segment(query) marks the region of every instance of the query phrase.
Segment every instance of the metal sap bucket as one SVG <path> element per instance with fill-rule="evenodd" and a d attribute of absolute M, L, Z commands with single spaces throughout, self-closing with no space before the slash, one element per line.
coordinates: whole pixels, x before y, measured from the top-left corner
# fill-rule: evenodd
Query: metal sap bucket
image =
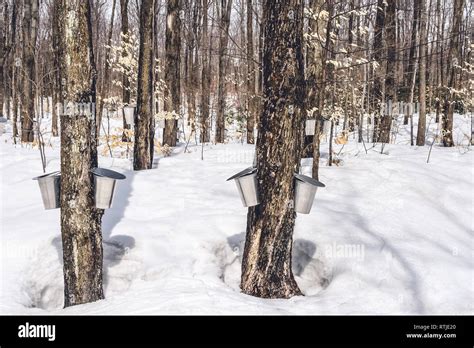
<path fill-rule="evenodd" d="M 257 169 L 253 167 L 249 167 L 227 179 L 227 181 L 234 179 L 241 199 L 244 207 L 249 207 L 257 205 L 260 203 L 260 199 L 259 194 L 257 180 Z"/>
<path fill-rule="evenodd" d="M 305 135 L 308 136 L 314 136 L 315 132 L 316 120 L 314 119 L 308 119 L 307 121 L 306 119 L 305 130 Z"/>
<path fill-rule="evenodd" d="M 60 208 L 60 171 L 54 172 L 33 178 L 33 180 L 37 180 L 39 185 L 42 197 L 44 207 L 46 210 Z"/>
<path fill-rule="evenodd" d="M 96 208 L 106 209 L 111 208 L 115 189 L 116 180 L 122 180 L 126 178 L 123 174 L 108 169 L 100 168 L 95 168 L 91 170 L 94 176 L 95 204 Z"/>
<path fill-rule="evenodd" d="M 135 107 L 133 106 L 125 106 L 123 109 L 124 114 L 125 118 L 127 124 L 132 125 L 134 124 L 134 119 Z"/>
<path fill-rule="evenodd" d="M 317 180 L 305 175 L 294 173 L 295 181 L 295 189 L 294 210 L 298 213 L 305 214 L 309 214 L 311 210 L 315 195 L 318 187 L 325 187 L 325 185 Z"/>

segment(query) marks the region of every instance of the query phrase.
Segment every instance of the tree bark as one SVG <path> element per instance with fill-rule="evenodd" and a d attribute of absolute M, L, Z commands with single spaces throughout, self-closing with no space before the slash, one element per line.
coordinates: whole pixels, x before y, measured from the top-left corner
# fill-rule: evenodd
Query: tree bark
<path fill-rule="evenodd" d="M 35 50 L 37 34 L 39 14 L 39 0 L 24 0 L 24 11 L 22 27 L 23 35 L 23 60 L 22 73 L 24 81 L 23 85 L 22 102 L 22 117 L 21 140 L 23 142 L 33 142 L 34 138 L 33 121 L 34 121 L 35 109 L 34 103 L 35 99 L 35 78 L 36 74 L 35 69 Z"/>
<path fill-rule="evenodd" d="M 288 298 L 301 294 L 292 272 L 291 261 L 293 234 L 296 214 L 293 208 L 294 190 L 294 173 L 298 172 L 303 140 L 303 128 L 306 98 L 305 93 L 303 50 L 303 0 L 263 0 L 265 38 L 263 64 L 264 94 L 264 107 L 261 115 L 256 147 L 257 175 L 261 199 L 260 205 L 249 208 L 247 220 L 247 231 L 242 264 L 241 288 L 244 293 L 258 297 L 271 298 Z"/>
<path fill-rule="evenodd" d="M 334 0 L 329 0 L 325 3 L 328 14 L 328 18 L 326 26 L 325 42 L 321 52 L 321 68 L 319 72 L 319 90 L 314 90 L 308 93 L 308 96 L 314 93 L 315 100 L 317 108 L 316 113 L 316 121 L 315 134 L 313 140 L 313 154 L 312 177 L 318 180 L 319 176 L 320 145 L 320 140 L 321 128 L 323 121 L 322 110 L 323 112 L 325 99 L 327 93 L 326 89 L 327 85 L 327 76 L 331 81 L 333 78 L 333 67 L 328 65 L 327 62 L 328 55 L 333 46 L 330 37 L 332 31 L 333 23 L 332 18 L 334 14 L 335 7 Z M 316 83 L 310 79 L 310 83 Z M 315 84 L 313 86 L 309 88 L 315 88 Z M 317 7 L 317 3 L 313 4 Z"/>
<path fill-rule="evenodd" d="M 449 65 L 448 76 L 448 90 L 445 94 L 444 110 L 442 118 L 442 142 L 445 147 L 449 147 L 454 146 L 453 135 L 452 137 L 453 127 L 454 101 L 452 89 L 455 89 L 457 85 L 457 70 L 459 69 L 456 65 L 460 64 L 460 31 L 464 5 L 464 0 L 454 0 L 453 18 L 453 22 L 450 35 L 450 44 L 447 61 Z"/>
<path fill-rule="evenodd" d="M 248 104 L 247 129 L 247 144 L 254 144 L 255 142 L 254 138 L 255 138 L 254 132 L 256 117 L 256 77 L 255 72 L 254 53 L 253 30 L 253 7 L 252 0 L 247 0 L 247 53 L 247 63 L 248 73 L 247 82 Z"/>
<path fill-rule="evenodd" d="M 387 0 L 388 5 L 386 10 L 385 33 L 386 37 L 385 38 L 387 52 L 387 56 L 385 78 L 385 104 L 387 107 L 382 117 L 379 129 L 379 133 L 377 137 L 379 142 L 386 143 L 390 143 L 390 136 L 392 120 L 393 108 L 396 98 L 396 88 L 395 84 L 396 62 L 397 57 L 396 48 L 396 0 Z M 393 106 L 389 109 L 389 105 Z"/>
<path fill-rule="evenodd" d="M 410 86 L 412 81 L 416 78 L 416 68 L 415 70 L 416 60 L 415 55 L 416 53 L 417 37 L 419 17 L 419 1 L 413 1 L 413 18 L 411 34 L 411 41 L 410 46 L 408 66 L 407 73 L 409 77 Z M 407 125 L 409 120 L 408 112 L 404 118 L 404 124 Z M 410 103 L 414 102 L 411 99 Z"/>
<path fill-rule="evenodd" d="M 98 110 L 96 126 L 97 126 L 96 133 L 99 137 L 101 128 L 104 103 L 104 99 L 108 97 L 110 82 L 110 71 L 111 69 L 109 61 L 110 59 L 110 48 L 112 44 L 112 37 L 114 25 L 115 10 L 116 4 L 116 0 L 113 0 L 112 6 L 112 10 L 108 35 L 107 40 L 107 45 L 105 49 L 104 70 L 102 81 L 100 88 L 100 98 L 98 104 Z"/>
<path fill-rule="evenodd" d="M 7 50 L 7 46 L 6 41 L 7 41 L 6 28 L 8 21 L 8 2 L 4 1 L 3 3 L 0 3 L 0 56 L 0 117 L 3 116 L 5 100 L 6 90 L 6 78 L 5 67 Z"/>
<path fill-rule="evenodd" d="M 68 101 L 75 103 L 84 103 L 92 109 L 90 115 L 75 111 L 62 118 L 61 127 L 61 229 L 63 245 L 64 291 L 64 307 L 100 300 L 104 298 L 102 279 L 102 266 L 103 256 L 101 226 L 102 210 L 96 209 L 94 203 L 94 193 L 93 176 L 89 170 L 97 166 L 97 146 L 95 134 L 95 108 L 96 74 L 92 42 L 92 26 L 90 20 L 90 2 L 78 0 L 62 0 L 57 8 L 59 18 L 63 18 L 59 33 L 59 38 L 64 46 L 66 56 L 61 57 L 64 59 L 65 96 Z"/>
<path fill-rule="evenodd" d="M 179 15 L 180 7 L 179 0 L 168 0 L 167 5 L 166 34 L 165 50 L 166 50 L 165 80 L 166 84 L 164 106 L 164 112 L 175 112 L 178 116 L 180 113 L 180 42 L 181 21 Z M 177 120 L 171 119 L 165 120 L 165 127 L 163 131 L 163 144 L 171 146 L 176 146 L 178 133 Z"/>
<path fill-rule="evenodd" d="M 421 0 L 420 3 L 420 23 L 419 30 L 420 34 L 419 57 L 419 113 L 416 146 L 425 146 L 426 118 L 426 71 L 427 49 L 427 12 L 425 0 Z"/>
<path fill-rule="evenodd" d="M 137 85 L 138 85 L 137 96 L 137 108 L 135 116 L 134 168 L 134 170 L 138 170 L 151 169 L 153 158 L 153 140 L 150 135 L 153 122 L 153 59 L 153 28 L 154 0 L 143 0 L 140 9 L 140 40 Z"/>
<path fill-rule="evenodd" d="M 209 65 L 209 46 L 208 23 L 208 0 L 202 0 L 202 17 L 203 15 L 202 24 L 202 65 L 201 84 L 202 88 L 201 101 L 201 121 L 200 119 L 201 127 L 201 142 L 209 142 L 210 140 L 209 124 L 210 102 L 210 83 L 211 79 Z"/>
<path fill-rule="evenodd" d="M 124 48 L 129 42 L 129 29 L 128 10 L 128 6 L 129 0 L 120 0 L 121 22 L 121 38 Z M 127 74 L 123 72 L 122 77 L 122 101 L 124 105 L 129 105 L 131 97 L 130 84 L 129 78 Z M 132 127 L 126 122 L 125 115 L 122 110 L 123 127 L 124 131 L 122 135 L 122 142 L 130 142 L 131 140 L 125 131 Z M 127 50 L 123 49 L 122 52 L 122 57 L 125 59 L 127 56 Z"/>
<path fill-rule="evenodd" d="M 383 31 L 385 19 L 385 9 L 384 0 L 378 0 L 377 5 L 376 18 L 374 30 L 373 49 L 373 60 L 377 62 L 379 65 L 375 72 L 372 96 L 373 94 L 374 107 L 375 115 L 374 120 L 373 141 L 374 143 L 379 141 L 380 130 L 381 126 L 381 120 L 382 116 L 380 112 L 382 103 L 384 78 L 382 57 L 383 57 Z"/>
<path fill-rule="evenodd" d="M 224 143 L 225 139 L 225 104 L 226 91 L 225 76 L 227 64 L 227 56 L 228 35 L 232 5 L 232 0 L 220 0 L 221 6 L 220 28 L 219 33 L 220 34 L 219 41 L 219 52 L 218 75 L 218 91 L 216 127 L 215 143 Z"/>
<path fill-rule="evenodd" d="M 53 52 L 54 68 L 52 100 L 53 101 L 52 120 L 52 136 L 58 136 L 58 105 L 62 111 L 62 109 L 64 98 L 63 83 L 62 81 L 65 67 L 63 65 L 64 61 L 62 58 L 65 53 L 64 42 L 60 37 L 60 33 L 64 31 L 63 27 L 63 18 L 58 18 L 61 13 L 62 0 L 54 0 L 52 12 L 52 32 Z"/>

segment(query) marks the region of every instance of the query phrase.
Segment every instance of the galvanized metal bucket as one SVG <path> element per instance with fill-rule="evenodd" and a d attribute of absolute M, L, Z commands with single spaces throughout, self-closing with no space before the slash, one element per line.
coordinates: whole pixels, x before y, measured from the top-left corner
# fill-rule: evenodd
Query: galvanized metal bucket
<path fill-rule="evenodd" d="M 298 213 L 305 214 L 309 214 L 311 210 L 315 195 L 318 187 L 325 187 L 325 185 L 317 180 L 305 175 L 294 173 L 295 181 L 295 189 L 294 210 Z"/>
<path fill-rule="evenodd" d="M 122 180 L 126 178 L 123 174 L 108 169 L 102 168 L 95 168 L 90 171 L 94 174 L 95 204 L 96 208 L 105 209 L 111 208 L 115 189 L 116 180 Z"/>
<path fill-rule="evenodd" d="M 135 107 L 132 105 L 128 106 L 125 106 L 123 109 L 124 114 L 125 118 L 127 124 L 132 125 L 134 124 L 134 119 Z"/>
<path fill-rule="evenodd" d="M 243 205 L 245 207 L 249 207 L 257 205 L 261 202 L 260 201 L 256 174 L 257 176 L 257 169 L 253 167 L 249 167 L 227 179 L 227 181 L 231 180 L 235 180 L 236 185 Z"/>
<path fill-rule="evenodd" d="M 37 180 L 39 185 L 42 197 L 44 207 L 46 210 L 60 208 L 60 171 L 50 173 L 46 174 L 33 178 L 33 180 Z"/>
<path fill-rule="evenodd" d="M 305 130 L 305 135 L 308 136 L 314 136 L 315 132 L 316 120 L 314 119 L 308 119 L 307 121 L 306 119 Z"/>

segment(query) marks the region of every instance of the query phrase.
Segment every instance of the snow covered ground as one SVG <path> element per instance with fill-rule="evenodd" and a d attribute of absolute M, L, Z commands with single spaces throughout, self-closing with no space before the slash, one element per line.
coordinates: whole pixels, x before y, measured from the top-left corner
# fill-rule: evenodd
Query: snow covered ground
<path fill-rule="evenodd" d="M 470 118 L 457 114 L 455 137 L 458 146 L 451 148 L 433 147 L 430 163 L 426 163 L 429 147 L 409 147 L 408 128 L 402 125 L 394 144 L 387 145 L 381 155 L 379 145 L 366 144 L 368 152 L 352 138 L 342 150 L 340 144 L 333 147 L 343 161 L 341 166 L 327 167 L 327 143 L 323 143 L 320 178 L 327 187 L 318 191 L 311 214 L 298 216 L 294 236 L 294 269 L 298 283 L 305 295 L 287 300 L 268 300 L 251 297 L 239 292 L 240 258 L 242 253 L 247 210 L 242 207 L 234 183 L 225 180 L 233 174 L 251 165 L 254 151 L 252 146 L 239 144 L 205 145 L 203 162 L 200 146 L 190 145 L 190 153 L 184 153 L 184 146 L 177 148 L 171 156 L 158 158 L 152 171 L 132 172 L 130 160 L 100 157 L 100 166 L 123 172 L 128 178 L 119 183 L 113 206 L 103 218 L 105 287 L 106 300 L 63 309 L 63 286 L 59 210 L 44 211 L 37 183 L 30 179 L 42 173 L 39 150 L 12 144 L 10 124 L 0 123 L 0 191 L 1 197 L 0 314 L 402 314 L 474 314 L 473 209 L 473 153 L 465 135 L 470 133 Z M 56 139 L 47 150 L 48 171 L 59 170 L 59 147 Z M 431 121 L 428 137 L 430 143 L 437 126 Z M 311 163 L 305 160 L 303 172 L 309 172 Z"/>

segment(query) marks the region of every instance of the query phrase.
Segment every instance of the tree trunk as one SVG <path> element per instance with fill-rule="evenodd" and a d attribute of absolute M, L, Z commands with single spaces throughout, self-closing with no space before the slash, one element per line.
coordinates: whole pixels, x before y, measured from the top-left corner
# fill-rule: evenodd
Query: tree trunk
<path fill-rule="evenodd" d="M 165 50 L 166 50 L 165 80 L 166 84 L 164 106 L 164 112 L 175 112 L 178 116 L 180 113 L 180 39 L 181 21 L 179 15 L 180 7 L 179 0 L 168 0 L 167 5 L 166 36 Z M 171 146 L 176 146 L 178 133 L 177 120 L 171 119 L 165 120 L 165 127 L 163 131 L 163 144 Z"/>
<path fill-rule="evenodd" d="M 378 141 L 384 143 L 390 143 L 390 136 L 393 113 L 393 107 L 396 101 L 396 88 L 395 84 L 396 62 L 397 57 L 396 48 L 396 0 L 387 0 L 388 5 L 386 10 L 385 33 L 385 40 L 387 48 L 387 57 L 385 77 L 385 105 L 387 106 L 381 120 L 378 137 Z"/>
<path fill-rule="evenodd" d="M 52 136 L 58 136 L 58 104 L 61 106 L 60 111 L 62 110 L 63 99 L 63 84 L 62 80 L 64 75 L 64 66 L 61 64 L 65 62 L 62 58 L 65 53 L 63 45 L 63 41 L 60 37 L 60 33 L 62 32 L 63 18 L 59 18 L 59 14 L 61 13 L 62 0 L 54 0 L 52 12 L 52 34 L 53 50 L 54 70 L 52 100 L 53 100 L 52 123 Z"/>
<path fill-rule="evenodd" d="M 416 78 L 416 68 L 415 70 L 416 63 L 415 59 L 417 39 L 417 30 L 419 19 L 419 1 L 414 1 L 413 4 L 414 8 L 413 9 L 413 18 L 411 34 L 411 41 L 410 46 L 408 66 L 407 73 L 409 77 L 410 86 L 412 81 Z M 404 118 L 404 125 L 408 124 L 409 118 L 408 112 Z M 410 103 L 414 102 L 411 99 Z"/>
<path fill-rule="evenodd" d="M 332 74 L 333 68 L 327 64 L 327 60 L 329 51 L 333 46 L 330 36 L 332 31 L 333 24 L 332 21 L 332 17 L 334 13 L 334 0 L 328 0 L 326 3 L 328 15 L 328 18 L 326 26 L 325 41 L 321 54 L 321 68 L 319 72 L 319 91 L 315 90 L 307 94 L 313 93 L 317 103 L 315 134 L 313 140 L 313 154 L 312 177 L 318 180 L 319 176 L 320 143 L 321 128 L 323 121 L 322 111 L 323 111 L 326 93 L 327 79 L 328 76 L 332 81 Z M 310 79 L 311 84 L 316 83 Z M 318 6 L 316 2 L 313 6 Z M 311 88 L 315 88 L 314 84 Z"/>
<path fill-rule="evenodd" d="M 453 127 L 454 101 L 454 94 L 451 90 L 457 88 L 457 73 L 458 67 L 455 65 L 460 64 L 460 55 L 459 51 L 460 41 L 460 31 L 464 4 L 464 0 L 454 0 L 453 19 L 453 23 L 450 35 L 450 44 L 447 61 L 449 65 L 448 76 L 448 90 L 445 95 L 444 112 L 442 118 L 442 142 L 445 147 L 449 147 L 454 146 L 453 135 L 452 137 Z"/>
<path fill-rule="evenodd" d="M 202 0 L 202 14 L 203 18 L 202 27 L 202 65 L 201 84 L 202 88 L 201 101 L 201 118 L 200 122 L 201 124 L 201 142 L 209 142 L 210 140 L 209 124 L 210 102 L 210 90 L 209 47 L 208 22 L 208 0 Z"/>
<path fill-rule="evenodd" d="M 1 10 L 0 17 L 0 117 L 4 116 L 3 115 L 5 101 L 6 91 L 6 76 L 5 68 L 7 48 L 6 41 L 7 40 L 6 33 L 6 28 L 8 21 L 7 17 L 8 11 L 8 2 L 4 1 L 0 6 L 0 12 Z"/>
<path fill-rule="evenodd" d="M 242 264 L 241 288 L 244 293 L 258 297 L 271 298 L 287 298 L 302 294 L 293 276 L 291 258 L 294 226 L 296 214 L 293 208 L 294 190 L 294 173 L 299 171 L 305 107 L 305 91 L 303 49 L 303 0 L 265 0 L 263 4 L 265 13 L 264 20 L 265 39 L 263 63 L 264 75 L 264 107 L 261 115 L 256 148 L 257 174 L 261 201 L 260 205 L 249 208 L 247 220 L 247 231 Z"/>
<path fill-rule="evenodd" d="M 23 36 L 23 64 L 22 73 L 24 81 L 23 85 L 22 104 L 22 117 L 21 140 L 23 142 L 33 142 L 34 136 L 33 124 L 35 111 L 34 103 L 35 99 L 35 50 L 37 34 L 39 14 L 39 0 L 24 0 L 24 13 L 22 26 Z"/>
<path fill-rule="evenodd" d="M 247 0 L 247 63 L 248 73 L 247 82 L 248 104 L 247 129 L 247 144 L 254 144 L 255 141 L 254 138 L 255 137 L 254 132 L 256 116 L 256 85 L 254 55 L 253 30 L 253 9 L 252 0 Z"/>
<path fill-rule="evenodd" d="M 129 42 L 129 31 L 128 10 L 128 6 L 129 0 L 120 0 L 121 22 L 121 39 L 125 48 Z M 129 78 L 127 73 L 122 73 L 122 101 L 124 105 L 129 105 L 131 97 L 130 84 Z M 132 127 L 126 121 L 124 112 L 122 110 L 122 117 L 123 127 L 124 131 L 122 135 L 122 142 L 130 142 L 131 140 L 125 131 Z M 128 54 L 126 49 L 122 49 L 122 58 L 126 59 Z"/>
<path fill-rule="evenodd" d="M 219 33 L 220 36 L 219 41 L 219 52 L 218 75 L 218 99 L 217 101 L 218 105 L 217 109 L 216 130 L 215 143 L 224 143 L 225 139 L 225 104 L 226 90 L 225 77 L 227 62 L 227 56 L 228 35 L 232 5 L 232 0 L 220 0 L 221 6 L 220 28 Z"/>
<path fill-rule="evenodd" d="M 94 193 L 93 176 L 89 170 L 97 166 L 97 146 L 95 134 L 95 108 L 96 74 L 92 43 L 92 28 L 90 20 L 90 2 L 78 0 L 59 1 L 58 18 L 64 18 L 60 27 L 59 38 L 64 44 L 66 56 L 61 57 L 64 58 L 65 96 L 68 101 L 76 103 L 85 103 L 91 107 L 91 115 L 75 111 L 62 118 L 61 127 L 61 229 L 63 246 L 64 288 L 64 307 L 100 300 L 104 298 L 102 279 L 102 266 L 103 256 L 101 226 L 102 211 L 94 207 Z"/>
<path fill-rule="evenodd" d="M 425 0 L 421 0 L 420 3 L 420 23 L 419 30 L 420 34 L 419 57 L 419 106 L 420 104 L 419 113 L 416 146 L 425 146 L 426 118 L 426 79 L 427 41 L 427 12 Z"/>
<path fill-rule="evenodd" d="M 137 86 L 138 84 L 137 97 L 137 108 L 135 118 L 134 166 L 134 170 L 138 170 L 151 169 L 153 158 L 153 140 L 150 135 L 153 122 L 153 100 L 152 96 L 153 92 L 153 20 L 154 8 L 153 6 L 154 0 L 143 0 L 140 9 L 140 41 Z"/>
<path fill-rule="evenodd" d="M 109 31 L 107 41 L 107 45 L 105 49 L 105 59 L 104 71 L 101 84 L 100 91 L 100 98 L 98 104 L 98 112 L 96 124 L 97 128 L 96 132 L 98 138 L 99 137 L 102 123 L 102 117 L 104 104 L 104 100 L 108 95 L 110 83 L 110 71 L 111 69 L 109 61 L 110 59 L 110 48 L 112 44 L 112 37 L 114 25 L 115 10 L 116 0 L 113 0 L 112 7 L 112 11 L 110 21 Z"/>
<path fill-rule="evenodd" d="M 375 116 L 374 118 L 373 139 L 374 143 L 379 141 L 380 130 L 381 126 L 381 120 L 382 116 L 380 112 L 381 108 L 383 93 L 382 94 L 384 81 L 382 55 L 383 57 L 383 31 L 385 19 L 384 0 L 378 0 L 377 5 L 376 18 L 374 30 L 373 49 L 373 60 L 377 62 L 379 65 L 375 72 L 373 87 L 373 96 Z"/>

